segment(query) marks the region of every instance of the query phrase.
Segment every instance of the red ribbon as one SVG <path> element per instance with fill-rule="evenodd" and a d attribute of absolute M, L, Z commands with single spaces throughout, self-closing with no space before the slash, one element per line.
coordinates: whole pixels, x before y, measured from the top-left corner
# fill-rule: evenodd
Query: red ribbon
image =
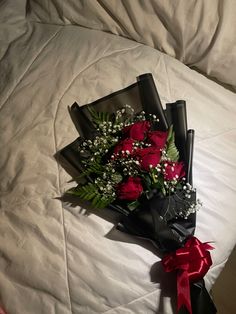
<path fill-rule="evenodd" d="M 214 248 L 207 243 L 200 242 L 196 237 L 192 237 L 187 240 L 184 247 L 177 250 L 167 255 L 162 259 L 162 263 L 166 272 L 171 272 L 177 270 L 177 282 L 178 304 L 177 306 L 178 312 L 183 305 L 184 305 L 190 314 L 192 314 L 191 302 L 190 293 L 190 282 L 194 282 L 198 281 L 203 278 L 209 269 L 212 264 L 212 261 L 209 250 Z"/>

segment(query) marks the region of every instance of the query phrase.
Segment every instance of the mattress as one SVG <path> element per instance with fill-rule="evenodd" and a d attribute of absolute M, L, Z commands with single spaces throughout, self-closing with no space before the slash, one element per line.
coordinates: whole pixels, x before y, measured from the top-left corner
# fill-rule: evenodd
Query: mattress
<path fill-rule="evenodd" d="M 0 231 L 0 287 L 1 303 L 8 313 L 17 314 L 61 313 L 88 314 L 102 313 L 111 314 L 142 314 L 161 313 L 170 314 L 175 312 L 175 281 L 172 276 L 163 272 L 157 253 L 150 243 L 119 232 L 114 227 L 119 218 L 108 210 L 92 211 L 82 208 L 77 204 L 63 201 L 59 198 L 71 186 L 70 177 L 54 158 L 55 153 L 77 137 L 77 132 L 68 114 L 68 106 L 75 102 L 83 105 L 133 83 L 138 75 L 148 72 L 152 73 L 163 104 L 185 98 L 187 105 L 189 127 L 196 130 L 194 165 L 194 184 L 198 191 L 198 196 L 204 204 L 197 217 L 196 235 L 202 242 L 210 241 L 215 248 L 212 252 L 213 265 L 205 277 L 207 289 L 210 290 L 228 258 L 236 242 L 236 192 L 236 105 L 236 95 L 172 58 L 152 48 L 118 36 L 73 25 L 63 26 L 36 23 L 24 21 L 20 33 L 11 37 L 11 29 L 5 39 L 6 45 L 1 53 L 0 70 L 2 74 L 0 82 L 0 188 L 1 192 Z"/>

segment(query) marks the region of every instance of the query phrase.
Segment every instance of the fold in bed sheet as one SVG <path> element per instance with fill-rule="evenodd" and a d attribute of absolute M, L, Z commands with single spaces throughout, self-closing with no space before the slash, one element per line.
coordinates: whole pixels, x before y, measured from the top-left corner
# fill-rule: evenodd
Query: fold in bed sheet
<path fill-rule="evenodd" d="M 163 274 L 159 259 L 148 243 L 116 231 L 111 231 L 116 219 L 107 211 L 86 215 L 85 210 L 57 200 L 69 186 L 69 176 L 55 161 L 53 155 L 61 148 L 75 139 L 77 135 L 66 108 L 75 101 L 82 105 L 133 83 L 138 75 L 152 71 L 163 104 L 184 98 L 187 104 L 189 127 L 196 129 L 196 141 L 194 161 L 194 182 L 204 206 L 198 214 L 196 236 L 202 241 L 212 241 L 215 249 L 212 253 L 213 266 L 206 276 L 207 286 L 209 290 L 223 267 L 235 243 L 236 237 L 235 187 L 236 177 L 236 144 L 235 139 L 236 95 L 188 68 L 176 60 L 148 47 L 117 36 L 74 26 L 57 26 L 27 23 L 27 31 L 9 45 L 0 63 L 0 70 L 4 77 L 0 82 L 1 97 L 0 102 L 0 187 L 1 191 L 0 232 L 0 284 L 1 302 L 9 313 L 20 314 L 54 313 L 61 314 L 74 313 L 93 314 L 98 313 L 115 314 L 172 313 L 175 300 L 170 298 L 175 294 L 174 280 L 172 275 Z"/>
<path fill-rule="evenodd" d="M 29 11 L 28 18 L 34 21 L 51 24 L 66 25 L 72 24 L 92 29 L 105 31 L 131 39 L 159 50 L 169 55 L 174 57 L 191 67 L 193 66 L 202 72 L 207 74 L 223 83 L 231 85 L 231 89 L 235 90 L 236 72 L 235 74 L 236 60 L 236 46 L 235 37 L 236 27 L 235 18 L 236 2 L 233 0 L 218 0 L 212 1 L 196 0 L 178 0 L 178 2 L 170 0 L 151 0 L 147 1 L 139 0 L 101 0 L 97 1 L 91 0 L 70 0 L 65 3 L 60 0 L 28 0 L 28 5 Z"/>

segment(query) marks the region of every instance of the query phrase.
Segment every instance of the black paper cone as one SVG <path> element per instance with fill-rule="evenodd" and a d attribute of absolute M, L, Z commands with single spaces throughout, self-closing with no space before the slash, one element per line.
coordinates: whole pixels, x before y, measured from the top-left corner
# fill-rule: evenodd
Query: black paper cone
<path fill-rule="evenodd" d="M 147 113 L 151 113 L 157 115 L 159 119 L 159 129 L 163 131 L 167 130 L 169 126 L 162 106 L 161 101 L 154 82 L 152 74 L 149 73 L 138 76 L 138 81 L 141 100 L 143 106 L 143 110 Z"/>
<path fill-rule="evenodd" d="M 175 132 L 175 142 L 180 154 L 180 160 L 184 161 L 185 163 L 187 160 L 186 155 L 186 151 L 187 129 L 187 120 L 186 109 L 186 105 L 185 101 L 181 100 L 179 100 L 174 103 L 170 103 L 166 104 L 166 113 L 168 117 L 168 121 L 173 125 L 173 128 Z"/>

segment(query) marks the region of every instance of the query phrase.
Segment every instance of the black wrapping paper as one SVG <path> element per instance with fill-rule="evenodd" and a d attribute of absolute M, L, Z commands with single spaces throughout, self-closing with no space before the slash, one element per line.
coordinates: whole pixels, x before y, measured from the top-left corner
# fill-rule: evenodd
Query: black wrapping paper
<path fill-rule="evenodd" d="M 183 100 L 179 100 L 174 103 L 167 103 L 166 106 L 166 113 L 170 124 L 173 125 L 173 128 L 175 132 L 175 143 L 179 151 L 180 156 L 180 160 L 184 161 L 186 164 L 187 158 L 186 146 L 187 134 L 187 121 L 186 106 L 186 102 Z"/>
<path fill-rule="evenodd" d="M 194 139 L 194 130 L 191 129 L 187 131 L 187 135 L 186 152 L 186 167 L 187 167 L 186 172 L 187 176 L 186 174 L 187 183 L 188 181 L 192 186 L 193 182 L 192 171 L 193 157 Z"/>
<path fill-rule="evenodd" d="M 186 103 L 182 100 L 167 105 L 166 111 L 163 110 L 160 99 L 151 73 L 141 75 L 137 78 L 137 82 L 121 90 L 104 97 L 84 106 L 80 107 L 75 103 L 70 109 L 70 114 L 75 125 L 81 136 L 87 139 L 93 137 L 96 132 L 95 128 L 91 121 L 89 107 L 97 111 L 113 113 L 127 104 L 134 108 L 135 113 L 142 111 L 158 115 L 159 120 L 159 130 L 167 130 L 172 123 L 176 138 L 176 145 L 180 153 L 180 160 L 184 161 L 186 166 L 186 174 L 187 182 L 192 184 L 192 168 L 194 135 L 194 131 L 187 129 Z M 166 206 L 171 202 L 169 198 L 161 197 L 154 192 L 151 200 L 144 200 L 138 208 L 130 213 L 123 203 L 117 203 L 111 204 L 110 209 L 119 211 L 124 215 L 117 227 L 121 231 L 129 233 L 136 236 L 148 239 L 163 253 L 174 251 L 184 245 L 189 236 L 194 234 L 196 222 L 196 213 L 192 214 L 186 219 L 179 218 L 177 219 L 171 216 L 163 218 Z M 202 280 L 201 282 L 191 284 L 191 301 L 194 314 L 215 314 L 216 310 Z M 80 138 L 79 138 L 61 150 L 59 153 L 67 163 L 79 172 L 82 168 L 79 150 Z M 182 202 L 172 199 L 173 210 L 177 210 L 179 206 L 183 206 Z M 196 194 L 193 190 L 191 193 L 191 201 L 196 201 Z M 186 313 L 186 309 L 181 309 L 180 313 Z"/>
<path fill-rule="evenodd" d="M 149 73 L 141 75 L 137 78 L 138 80 L 138 84 L 140 96 L 141 101 L 143 110 L 147 113 L 151 113 L 157 115 L 160 121 L 159 122 L 159 130 L 166 131 L 169 127 L 168 122 L 163 109 L 160 98 L 155 85 L 152 75 Z"/>
<path fill-rule="evenodd" d="M 93 124 L 90 120 L 85 114 L 81 107 L 75 102 L 71 107 L 70 110 L 69 108 L 71 118 L 77 130 L 82 138 L 90 139 L 94 138 L 95 134 L 96 134 L 96 130 Z"/>

